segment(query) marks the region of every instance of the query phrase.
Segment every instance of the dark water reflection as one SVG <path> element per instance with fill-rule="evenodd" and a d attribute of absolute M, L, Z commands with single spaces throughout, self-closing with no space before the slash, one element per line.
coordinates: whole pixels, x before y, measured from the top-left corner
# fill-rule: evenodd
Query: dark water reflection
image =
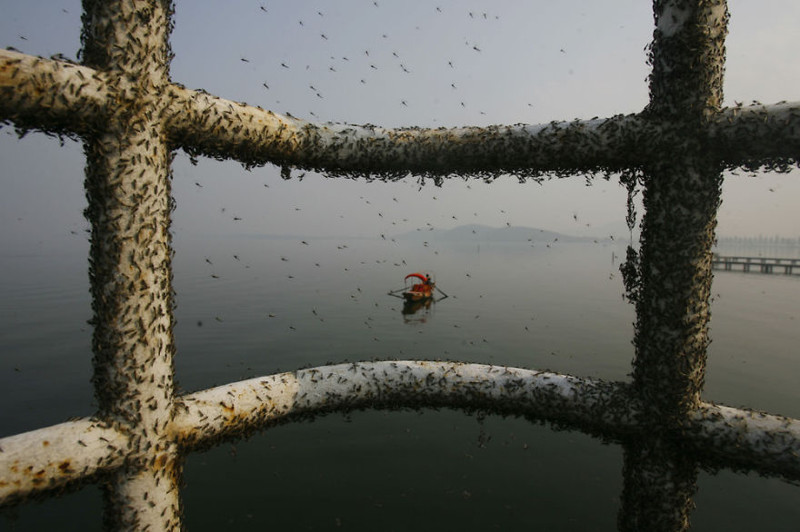
<path fill-rule="evenodd" d="M 260 530 L 271 527 L 287 530 L 519 530 L 616 530 L 619 519 L 631 529 L 671 529 L 688 515 L 694 530 L 794 530 L 800 521 L 799 488 L 774 478 L 702 467 L 685 451 L 656 441 L 613 442 L 519 418 L 444 410 L 353 412 L 273 428 L 247 440 L 188 455 L 185 472 L 185 519 L 188 530 Z M 633 311 L 624 300 L 611 245 L 571 244 L 539 249 L 504 245 L 423 247 L 412 242 L 393 245 L 367 240 L 349 240 L 344 254 L 336 241 L 248 240 L 222 239 L 199 246 L 179 241 L 176 259 L 178 382 L 188 391 L 273 372 L 346 360 L 396 359 L 451 359 L 541 369 L 611 380 L 626 380 L 630 370 Z M 4 282 L 0 397 L 19 408 L 0 411 L 4 436 L 91 413 L 89 311 L 84 262 L 63 260 L 57 276 L 15 265 L 15 283 Z M 800 370 L 794 346 L 800 282 L 795 279 L 717 273 L 706 398 L 798 417 L 796 378 Z M 5 511 L 0 528 L 93 530 L 101 528 L 99 490 L 93 485 L 73 494 Z M 438 282 L 452 297 L 410 313 L 388 293 L 409 270 L 434 268 Z"/>

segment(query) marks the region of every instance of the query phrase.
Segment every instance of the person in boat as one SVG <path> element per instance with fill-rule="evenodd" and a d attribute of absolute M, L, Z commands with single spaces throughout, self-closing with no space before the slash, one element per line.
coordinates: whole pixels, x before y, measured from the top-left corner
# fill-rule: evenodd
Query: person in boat
<path fill-rule="evenodd" d="M 425 279 L 423 282 L 413 285 L 412 291 L 419 292 L 429 292 L 432 290 L 433 286 L 431 278 L 429 274 L 426 274 Z"/>
<path fill-rule="evenodd" d="M 413 285 L 408 293 L 417 293 L 430 294 L 433 289 L 433 282 L 430 275 L 426 274 L 424 280 L 420 274 L 414 274 L 423 281 Z"/>

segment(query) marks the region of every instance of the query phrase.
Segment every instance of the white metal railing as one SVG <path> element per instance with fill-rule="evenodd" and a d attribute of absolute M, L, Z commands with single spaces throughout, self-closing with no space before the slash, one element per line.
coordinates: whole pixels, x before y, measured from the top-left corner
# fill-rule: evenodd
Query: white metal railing
<path fill-rule="evenodd" d="M 94 383 L 100 411 L 94 416 L 0 439 L 0 504 L 8 504 L 100 474 L 106 475 L 106 521 L 119 529 L 180 529 L 182 454 L 197 446 L 258 429 L 294 416 L 354 408 L 453 406 L 523 414 L 614 438 L 625 447 L 625 487 L 619 524 L 621 529 L 679 530 L 687 527 L 697 461 L 710 460 L 800 479 L 800 420 L 700 402 L 705 363 L 714 220 L 719 202 L 720 168 L 795 165 L 800 148 L 800 102 L 720 109 L 727 13 L 725 1 L 655 1 L 656 29 L 651 49 L 651 103 L 642 113 L 585 121 L 477 128 L 427 129 L 315 124 L 184 88 L 169 81 L 171 3 L 157 0 L 111 1 L 85 0 L 82 65 L 0 50 L 0 118 L 20 128 L 79 136 L 87 147 L 87 215 L 92 225 L 91 279 L 94 302 Z M 626 288 L 638 311 L 633 382 L 607 382 L 532 370 L 451 362 L 398 361 L 340 364 L 266 376 L 179 397 L 173 387 L 173 325 L 169 227 L 172 202 L 169 185 L 170 151 L 179 147 L 192 154 L 236 159 L 246 165 L 275 164 L 283 167 L 391 179 L 410 172 L 429 176 L 514 174 L 534 178 L 550 173 L 624 172 L 629 186 L 647 188 L 640 253 L 630 253 L 625 268 Z M 703 452 L 691 458 L 670 451 L 676 442 Z"/>

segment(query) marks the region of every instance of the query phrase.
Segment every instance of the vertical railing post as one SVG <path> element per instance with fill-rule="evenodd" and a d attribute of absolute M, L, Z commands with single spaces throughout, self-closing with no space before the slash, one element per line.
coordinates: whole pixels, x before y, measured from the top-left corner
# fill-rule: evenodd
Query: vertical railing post
<path fill-rule="evenodd" d="M 654 0 L 655 29 L 651 50 L 650 104 L 644 114 L 660 128 L 661 157 L 644 168 L 643 221 L 636 302 L 637 316 L 632 384 L 642 403 L 642 425 L 651 427 L 655 437 L 670 440 L 668 432 L 678 430 L 687 414 L 699 405 L 704 379 L 708 341 L 709 299 L 712 277 L 712 247 L 722 182 L 720 165 L 706 150 L 705 125 L 720 110 L 728 13 L 725 0 Z M 696 465 L 670 457 L 662 442 L 655 440 L 631 442 L 625 446 L 625 499 L 635 493 L 634 486 L 654 484 L 646 479 L 664 477 L 668 491 L 624 501 L 620 521 L 621 529 L 686 530 L 696 478 Z"/>
<path fill-rule="evenodd" d="M 689 515 L 694 506 L 693 497 L 696 491 L 697 466 L 693 455 L 682 453 L 679 445 L 667 439 L 655 437 L 642 437 L 626 442 L 623 446 L 623 475 L 624 481 L 621 499 L 621 507 L 618 518 L 618 530 L 628 532 L 648 531 L 663 532 L 677 532 L 689 529 Z"/>
<path fill-rule="evenodd" d="M 162 121 L 164 105 L 163 96 L 169 82 L 171 0 L 84 0 L 82 61 L 89 66 L 109 73 L 110 115 L 106 126 L 86 140 L 87 169 L 86 173 L 87 217 L 91 224 L 90 274 L 94 319 L 94 385 L 101 415 L 129 434 L 131 443 L 126 462 L 105 485 L 106 504 L 105 521 L 110 528 L 166 530 L 180 528 L 179 480 L 182 466 L 175 442 L 168 436 L 173 404 L 173 296 L 171 278 L 171 240 L 169 231 L 172 206 L 170 183 L 170 154 Z"/>
<path fill-rule="evenodd" d="M 662 152 L 661 159 L 645 167 L 644 214 L 642 226 L 634 369 L 634 386 L 642 398 L 646 414 L 670 426 L 699 404 L 703 381 L 708 341 L 709 295 L 712 278 L 712 247 L 722 179 L 720 165 L 705 149 L 704 125 L 719 109 L 722 98 L 722 71 L 724 67 L 724 41 L 728 16 L 725 0 L 661 1 L 655 1 L 656 28 L 652 47 L 651 102 L 646 112 L 648 119 L 660 124 Z"/>

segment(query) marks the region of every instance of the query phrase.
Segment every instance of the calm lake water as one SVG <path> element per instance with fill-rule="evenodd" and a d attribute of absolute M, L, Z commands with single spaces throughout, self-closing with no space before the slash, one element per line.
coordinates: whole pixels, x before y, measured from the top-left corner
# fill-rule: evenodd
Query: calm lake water
<path fill-rule="evenodd" d="M 175 285 L 177 293 L 177 384 L 186 392 L 302 366 L 370 359 L 450 359 L 541 369 L 612 380 L 627 380 L 632 357 L 633 307 L 624 301 L 618 265 L 625 246 L 613 243 L 511 242 L 458 243 L 420 239 L 343 239 L 275 238 L 243 235 L 195 240 L 176 236 Z M 622 449 L 578 432 L 559 431 L 521 419 L 429 410 L 421 412 L 359 412 L 277 427 L 249 439 L 188 456 L 185 469 L 185 522 L 189 530 L 332 530 L 615 530 L 622 486 Z M 93 413 L 86 243 L 77 241 L 21 255 L 6 250 L 0 257 L 0 399 L 0 437 Z M 800 277 L 717 271 L 713 288 L 714 300 L 705 399 L 800 417 L 798 335 L 800 316 Z M 692 530 L 796 530 L 800 517 L 800 488 L 776 479 L 725 471 L 699 473 Z M 100 490 L 91 486 L 65 496 L 4 511 L 0 529 L 31 530 L 100 530 Z M 412 315 L 402 314 L 402 302 L 386 293 L 401 286 L 407 272 L 430 269 L 449 297 Z"/>

